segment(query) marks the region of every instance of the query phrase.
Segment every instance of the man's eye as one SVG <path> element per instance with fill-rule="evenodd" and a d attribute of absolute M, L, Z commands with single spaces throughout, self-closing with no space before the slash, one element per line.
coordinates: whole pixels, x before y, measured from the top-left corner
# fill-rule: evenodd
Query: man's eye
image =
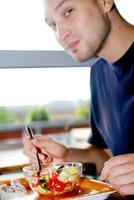
<path fill-rule="evenodd" d="M 73 9 L 70 9 L 65 12 L 65 16 L 68 16 L 72 13 Z"/>

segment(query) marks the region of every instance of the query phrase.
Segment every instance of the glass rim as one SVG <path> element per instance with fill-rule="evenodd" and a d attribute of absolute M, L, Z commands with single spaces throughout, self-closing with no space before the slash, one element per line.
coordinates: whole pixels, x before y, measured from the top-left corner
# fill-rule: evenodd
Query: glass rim
<path fill-rule="evenodd" d="M 56 168 L 51 168 L 57 165 L 62 165 L 60 166 L 64 165 L 62 166 L 66 165 L 64 166 L 68 165 L 69 167 L 69 165 L 73 167 L 73 166 L 77 168 L 80 168 L 80 171 L 82 171 L 82 163 L 78 162 L 61 162 L 57 163 L 45 163 L 49 165 L 47 166 L 41 166 L 44 168 L 40 170 L 38 170 L 38 165 L 33 164 L 35 165 L 29 165 L 25 166 L 22 168 L 23 172 L 29 172 L 33 170 L 34 168 L 34 171 L 44 171 L 45 168 L 51 171 L 57 170 L 61 171 L 60 170 L 62 171 L 64 169 Z"/>

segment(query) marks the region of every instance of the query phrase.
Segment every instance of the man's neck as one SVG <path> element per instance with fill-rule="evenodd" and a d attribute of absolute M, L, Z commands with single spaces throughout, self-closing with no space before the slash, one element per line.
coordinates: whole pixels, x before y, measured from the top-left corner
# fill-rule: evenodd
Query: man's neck
<path fill-rule="evenodd" d="M 111 22 L 111 29 L 109 34 L 101 49 L 98 53 L 98 56 L 102 57 L 107 60 L 107 61 L 111 63 L 116 61 L 125 54 L 125 53 L 129 48 L 133 42 L 134 40 L 134 26 L 133 26 L 128 23 L 123 19 L 114 11 L 113 13 L 110 13 L 109 18 Z"/>

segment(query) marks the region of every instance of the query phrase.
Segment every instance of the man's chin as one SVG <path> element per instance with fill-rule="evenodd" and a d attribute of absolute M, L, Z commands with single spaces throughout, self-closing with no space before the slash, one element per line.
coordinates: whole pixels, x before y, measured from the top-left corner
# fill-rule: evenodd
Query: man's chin
<path fill-rule="evenodd" d="M 86 56 L 79 56 L 75 54 L 76 55 L 72 54 L 74 55 L 71 54 L 70 55 L 75 61 L 80 63 L 85 62 L 94 57 L 94 55 L 88 56 L 90 55 Z"/>

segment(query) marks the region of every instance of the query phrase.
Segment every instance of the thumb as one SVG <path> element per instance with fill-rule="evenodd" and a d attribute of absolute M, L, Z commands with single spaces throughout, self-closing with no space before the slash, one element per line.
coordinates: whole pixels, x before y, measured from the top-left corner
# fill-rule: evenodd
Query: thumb
<path fill-rule="evenodd" d="M 42 148 L 44 147 L 43 142 L 39 141 L 36 139 L 32 139 L 31 141 L 34 146 L 38 148 L 41 154 L 45 156 L 45 160 L 48 162 L 52 162 L 53 158 L 51 156 L 45 149 L 46 148 Z"/>
<path fill-rule="evenodd" d="M 31 141 L 33 145 L 39 148 L 41 148 L 40 142 L 38 140 L 34 139 L 31 140 Z"/>

